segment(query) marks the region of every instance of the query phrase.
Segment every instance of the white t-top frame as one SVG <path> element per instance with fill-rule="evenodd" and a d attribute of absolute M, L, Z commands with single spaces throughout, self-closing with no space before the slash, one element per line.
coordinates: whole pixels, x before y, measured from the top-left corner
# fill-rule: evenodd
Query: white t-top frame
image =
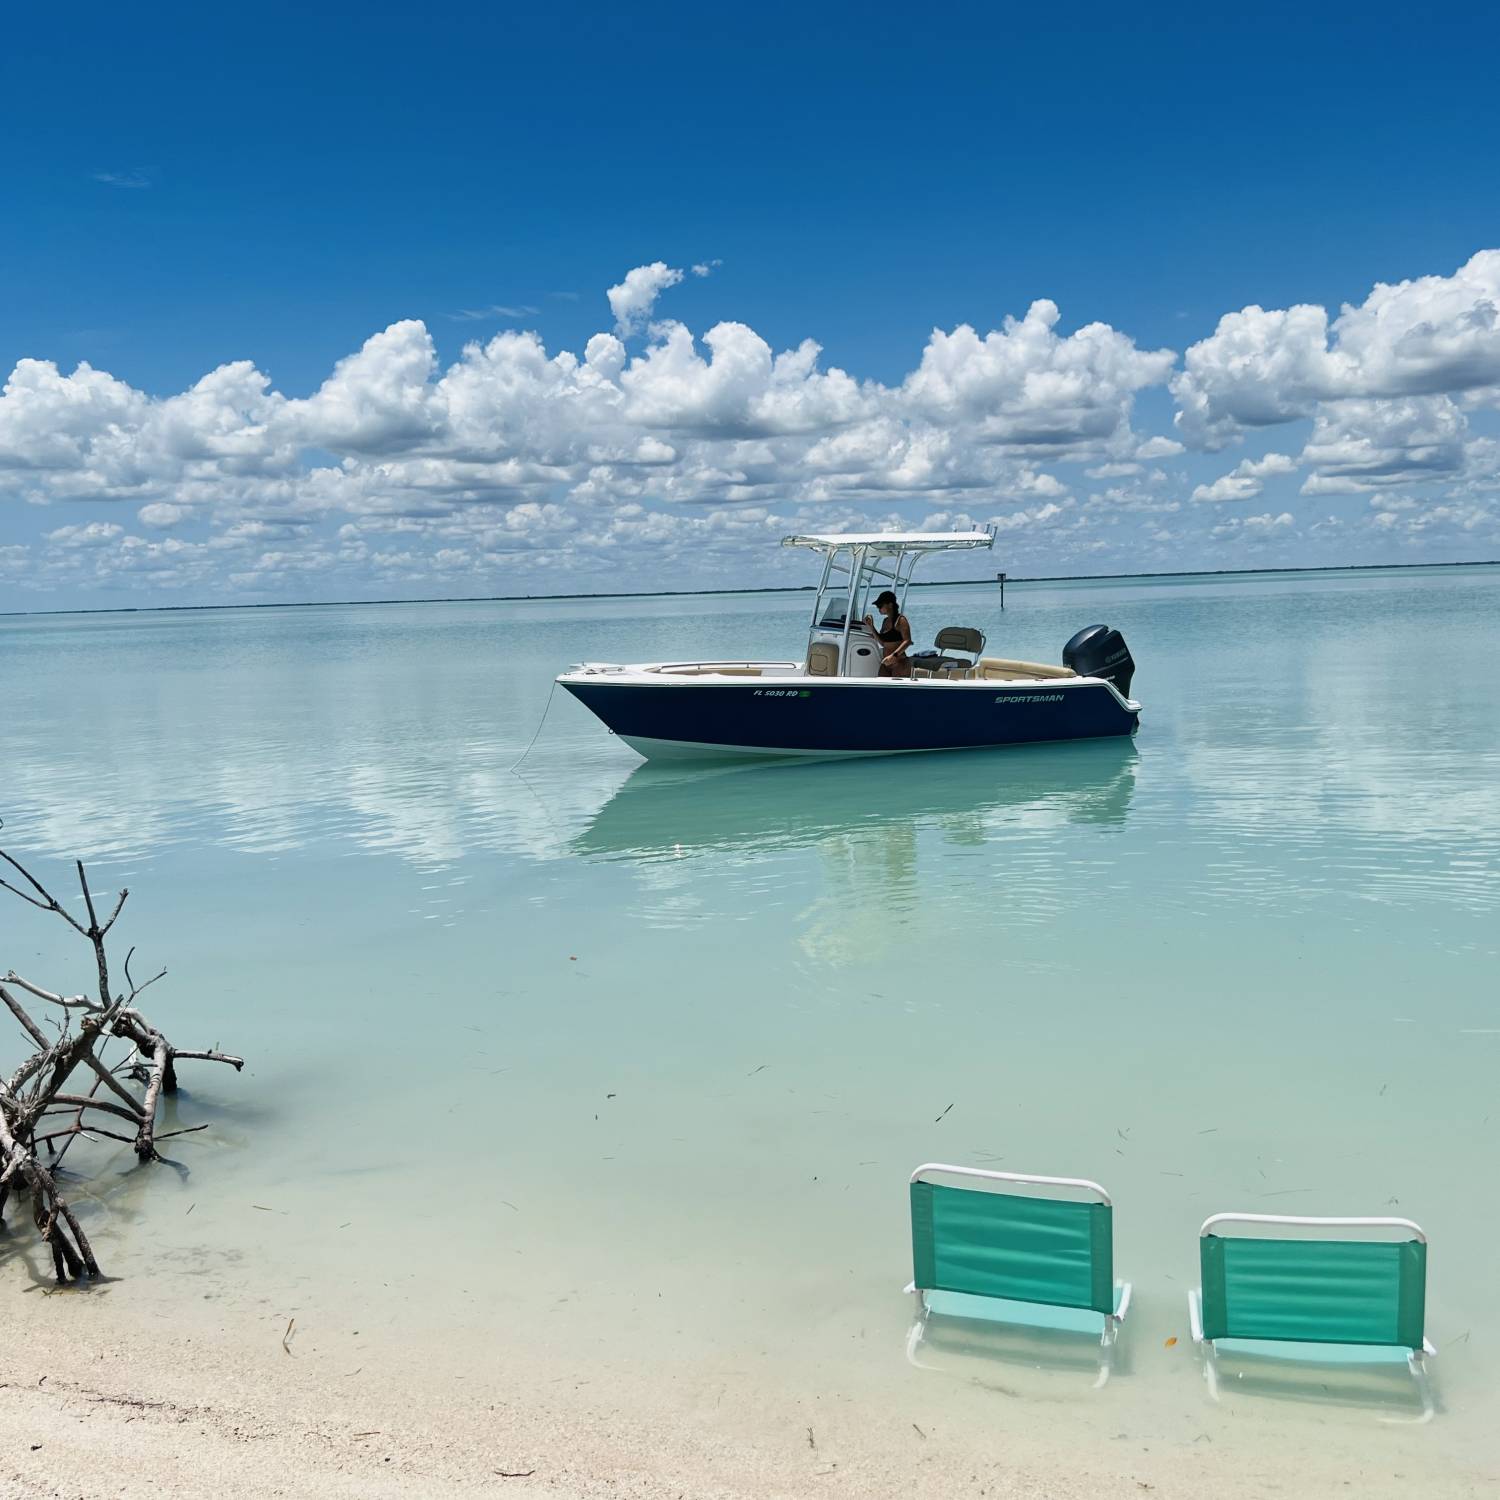
<path fill-rule="evenodd" d="M 904 612 L 907 592 L 916 563 L 924 556 L 940 551 L 990 549 L 996 533 L 992 530 L 956 533 L 876 533 L 791 535 L 783 539 L 782 545 L 823 552 L 825 561 L 813 604 L 810 631 L 819 630 L 831 587 L 847 590 L 839 658 L 841 666 L 847 659 L 849 638 L 856 621 L 862 621 L 869 610 L 870 591 L 879 581 L 890 585 L 898 600 L 898 610 Z"/>

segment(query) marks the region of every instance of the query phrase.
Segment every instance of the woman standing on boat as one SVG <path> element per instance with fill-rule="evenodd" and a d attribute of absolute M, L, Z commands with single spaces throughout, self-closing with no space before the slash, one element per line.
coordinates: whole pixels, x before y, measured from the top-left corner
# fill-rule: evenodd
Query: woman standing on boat
<path fill-rule="evenodd" d="M 875 599 L 876 608 L 881 611 L 885 622 L 877 633 L 869 615 L 864 618 L 866 627 L 877 634 L 884 650 L 879 675 L 904 678 L 910 676 L 911 670 L 907 655 L 912 639 L 910 625 L 905 615 L 900 612 L 897 597 L 892 591 L 886 590 Z"/>

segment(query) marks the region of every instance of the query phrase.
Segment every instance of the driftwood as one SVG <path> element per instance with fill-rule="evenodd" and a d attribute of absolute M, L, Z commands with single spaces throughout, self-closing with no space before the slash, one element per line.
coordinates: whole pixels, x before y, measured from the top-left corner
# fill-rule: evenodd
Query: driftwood
<path fill-rule="evenodd" d="M 91 945 L 98 978 L 97 995 L 64 996 L 10 971 L 0 979 L 0 998 L 35 1049 L 0 1086 L 0 1224 L 12 1192 L 29 1192 L 32 1221 L 51 1254 L 59 1283 L 101 1273 L 83 1228 L 58 1187 L 57 1177 L 63 1158 L 76 1138 L 107 1138 L 131 1144 L 141 1164 L 160 1160 L 156 1142 L 205 1127 L 199 1125 L 157 1136 L 156 1117 L 160 1096 L 177 1092 L 176 1062 L 180 1059 L 215 1061 L 242 1070 L 242 1058 L 210 1050 L 177 1050 L 135 1005 L 142 992 L 166 974 L 164 970 L 137 984 L 129 971 L 133 948 L 124 961 L 125 987 L 112 988 L 105 941 L 129 894 L 122 889 L 107 917 L 100 921 L 82 862 L 75 862 L 88 923 L 78 920 L 17 860 L 0 849 L 0 888 L 37 908 L 58 915 Z M 40 1001 L 56 1035 L 50 1036 L 18 996 Z M 105 1050 L 116 1039 L 126 1044 L 122 1059 L 107 1062 Z"/>

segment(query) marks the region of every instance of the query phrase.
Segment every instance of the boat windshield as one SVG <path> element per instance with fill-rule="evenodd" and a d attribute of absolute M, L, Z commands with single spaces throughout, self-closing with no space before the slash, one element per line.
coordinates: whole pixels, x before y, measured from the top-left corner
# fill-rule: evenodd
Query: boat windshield
<path fill-rule="evenodd" d="M 845 623 L 848 609 L 848 593 L 828 593 L 820 598 L 816 612 L 815 622 L 818 627 L 828 629 L 842 629 Z"/>

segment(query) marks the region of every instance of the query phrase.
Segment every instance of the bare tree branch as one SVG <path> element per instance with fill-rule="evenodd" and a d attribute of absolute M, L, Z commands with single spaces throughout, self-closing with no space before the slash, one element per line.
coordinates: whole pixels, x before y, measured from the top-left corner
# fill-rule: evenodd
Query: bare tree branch
<path fill-rule="evenodd" d="M 44 910 L 56 909 L 47 902 L 40 901 L 0 878 L 0 887 L 8 891 L 35 906 Z"/>
<path fill-rule="evenodd" d="M 38 1046 L 45 1050 L 50 1046 L 45 1035 L 21 1006 L 4 988 L 0 985 L 0 999 L 10 1010 L 22 1027 Z"/>
<path fill-rule="evenodd" d="M 152 1051 L 148 1083 L 144 1097 L 135 1148 L 138 1159 L 147 1160 L 155 1155 L 154 1142 L 155 1115 L 158 1099 L 170 1065 L 170 1053 L 166 1039 L 157 1033 Z"/>
<path fill-rule="evenodd" d="M 244 1068 L 244 1058 L 212 1050 L 197 1050 L 173 1049 L 173 1058 L 212 1061 L 228 1064 L 238 1072 Z"/>
<path fill-rule="evenodd" d="M 0 857 L 26 880 L 41 899 L 37 899 L 0 879 L 0 885 L 32 904 L 60 915 L 82 934 L 86 931 L 61 905 L 52 894 L 37 881 L 26 868 L 4 851 L 0 849 Z"/>
<path fill-rule="evenodd" d="M 121 911 L 129 894 L 128 888 L 123 888 L 120 893 L 113 909 L 100 930 L 101 936 L 106 935 L 113 926 Z"/>
<path fill-rule="evenodd" d="M 207 1129 L 207 1122 L 156 1133 L 160 1097 L 177 1091 L 176 1063 L 179 1058 L 225 1063 L 240 1072 L 244 1059 L 215 1050 L 177 1050 L 134 1004 L 141 992 L 165 976 L 165 968 L 139 985 L 134 982 L 128 956 L 124 967 L 128 990 L 116 996 L 111 989 L 105 937 L 120 915 L 129 891 L 121 891 L 107 919 L 101 925 L 83 862 L 74 861 L 88 918 L 87 928 L 67 911 L 21 862 L 0 849 L 0 858 L 35 894 L 3 879 L 0 886 L 32 906 L 61 915 L 91 945 L 99 982 L 98 999 L 67 997 L 8 971 L 5 982 L 62 1011 L 61 1017 L 42 1015 L 60 1033 L 53 1041 L 15 996 L 0 984 L 0 998 L 35 1048 L 0 1088 L 0 1217 L 12 1192 L 29 1193 L 33 1222 L 51 1254 L 58 1281 L 100 1274 L 85 1232 L 57 1187 L 55 1172 L 76 1140 L 113 1140 L 131 1144 L 142 1164 L 159 1159 L 157 1142 Z M 114 1036 L 131 1045 L 125 1060 L 110 1066 L 102 1054 Z M 98 1115 L 126 1121 L 136 1132 L 131 1137 L 94 1122 Z M 66 1085 L 82 1069 L 90 1076 L 88 1094 L 71 1093 Z M 52 1156 L 45 1167 L 35 1153 L 42 1147 Z M 142 1088 L 139 1099 L 126 1082 Z M 114 1097 L 99 1097 L 102 1088 Z"/>
<path fill-rule="evenodd" d="M 91 937 L 99 932 L 98 923 L 93 904 L 91 892 L 88 884 L 84 867 L 81 860 L 75 860 L 75 866 L 77 871 L 89 918 L 90 926 L 88 930 Z"/>
<path fill-rule="evenodd" d="M 96 1010 L 101 1008 L 97 1002 L 86 996 L 80 995 L 70 998 L 44 989 L 10 970 L 5 976 L 5 981 L 12 983 L 47 1002 L 68 1009 L 83 1009 Z"/>
<path fill-rule="evenodd" d="M 111 1071 L 93 1054 L 89 1054 L 85 1061 L 97 1075 L 101 1082 L 112 1091 L 138 1114 L 140 1107 L 132 1095 L 116 1079 Z"/>
<path fill-rule="evenodd" d="M 99 1110 L 127 1120 L 134 1124 L 140 1124 L 144 1113 L 140 1107 L 127 1108 L 114 1103 L 96 1098 L 63 1094 L 52 1095 L 52 1101 L 58 1104 L 77 1106 L 81 1109 L 90 1109 Z"/>

